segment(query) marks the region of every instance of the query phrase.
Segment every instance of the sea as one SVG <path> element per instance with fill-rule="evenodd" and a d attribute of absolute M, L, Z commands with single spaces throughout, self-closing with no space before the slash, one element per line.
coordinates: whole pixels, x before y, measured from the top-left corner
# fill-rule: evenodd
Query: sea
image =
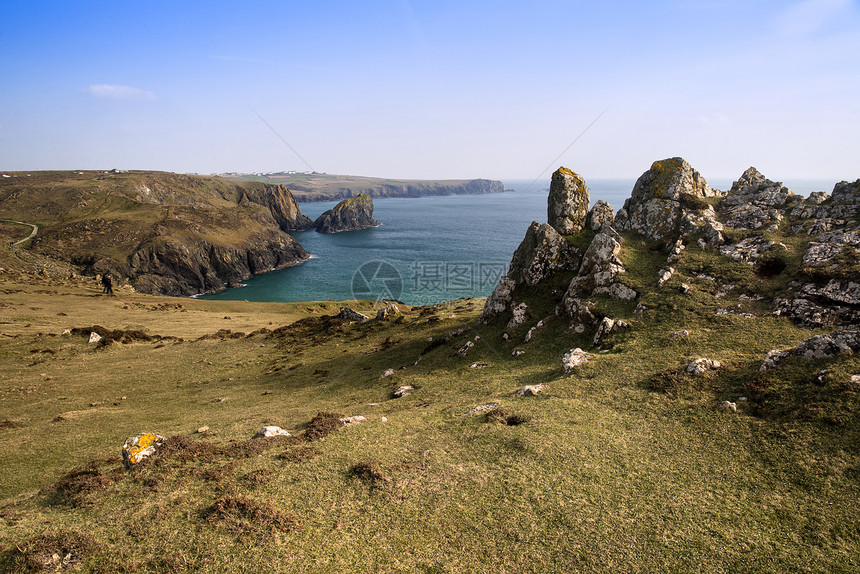
<path fill-rule="evenodd" d="M 411 305 L 435 304 L 456 299 L 487 296 L 506 272 L 513 253 L 533 221 L 546 222 L 548 183 L 523 180 L 508 180 L 503 182 L 509 191 L 501 193 L 413 198 L 374 198 L 374 218 L 381 222 L 381 226 L 357 231 L 324 234 L 313 231 L 290 233 L 312 256 L 298 265 L 254 276 L 244 282 L 244 286 L 201 297 L 205 299 L 265 302 L 392 300 Z M 631 193 L 635 180 L 588 180 L 591 203 L 602 199 L 618 211 Z M 806 196 L 813 191 L 832 191 L 835 181 L 802 180 L 784 183 L 796 193 Z M 338 202 L 301 203 L 302 212 L 314 219 Z M 731 180 L 708 181 L 715 189 L 730 189 Z"/>

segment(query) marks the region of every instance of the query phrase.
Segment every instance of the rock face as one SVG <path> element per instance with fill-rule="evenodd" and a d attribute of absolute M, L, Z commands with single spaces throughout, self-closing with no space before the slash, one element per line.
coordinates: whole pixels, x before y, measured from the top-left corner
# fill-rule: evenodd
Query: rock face
<path fill-rule="evenodd" d="M 614 212 L 612 206 L 602 200 L 598 200 L 589 212 L 586 221 L 586 227 L 594 231 L 598 231 L 605 225 L 612 225 L 614 221 Z"/>
<path fill-rule="evenodd" d="M 314 224 L 310 218 L 302 214 L 300 207 L 289 189 L 282 185 L 267 186 L 264 190 L 253 188 L 244 190 L 240 203 L 249 202 L 267 206 L 273 218 L 282 231 L 304 231 L 312 228 Z"/>
<path fill-rule="evenodd" d="M 590 201 L 588 189 L 582 177 L 565 167 L 561 167 L 552 174 L 548 203 L 548 224 L 561 234 L 566 235 L 574 234 L 584 229 Z"/>
<path fill-rule="evenodd" d="M 797 199 L 792 191 L 778 182 L 774 182 L 766 178 L 753 167 L 749 167 L 742 175 L 740 179 L 734 182 L 731 189 L 720 205 L 720 212 L 725 224 L 735 229 L 745 229 L 752 230 L 764 228 L 771 230 L 776 230 L 776 226 L 784 217 L 786 208 Z"/>
<path fill-rule="evenodd" d="M 620 230 L 635 231 L 650 239 L 658 241 L 674 241 L 680 233 L 684 203 L 691 204 L 690 198 L 704 198 L 713 197 L 717 194 L 710 187 L 704 177 L 682 158 L 676 157 L 652 163 L 650 170 L 644 173 L 637 181 L 630 197 L 615 217 L 615 226 Z"/>
<path fill-rule="evenodd" d="M 248 278 L 252 275 L 292 265 L 307 259 L 309 255 L 299 243 L 287 234 L 279 231 L 265 230 L 252 235 L 247 243 L 236 245 L 217 245 L 201 240 L 188 244 L 175 241 L 160 242 L 141 249 L 131 255 L 127 264 L 119 267 L 120 273 L 128 277 L 139 292 L 175 296 L 183 296 L 217 291 Z"/>
<path fill-rule="evenodd" d="M 370 196 L 362 193 L 355 197 L 343 200 L 332 209 L 321 214 L 314 223 L 316 231 L 323 233 L 334 233 L 344 231 L 358 230 L 381 225 L 373 217 L 373 201 Z"/>

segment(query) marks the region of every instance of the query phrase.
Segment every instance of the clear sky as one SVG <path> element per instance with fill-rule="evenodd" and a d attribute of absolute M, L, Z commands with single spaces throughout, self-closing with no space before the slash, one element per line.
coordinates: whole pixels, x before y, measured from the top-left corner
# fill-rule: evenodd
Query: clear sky
<path fill-rule="evenodd" d="M 560 164 L 591 178 L 637 177 L 656 159 L 682 155 L 708 178 L 735 178 L 752 164 L 771 179 L 816 178 L 855 180 L 860 176 L 860 0 L 836 0 L 472 1 L 468 0 L 274 1 L 5 1 L 0 32 L 0 169 L 153 169 L 183 172 L 314 170 L 332 173 L 413 178 L 546 178 Z"/>

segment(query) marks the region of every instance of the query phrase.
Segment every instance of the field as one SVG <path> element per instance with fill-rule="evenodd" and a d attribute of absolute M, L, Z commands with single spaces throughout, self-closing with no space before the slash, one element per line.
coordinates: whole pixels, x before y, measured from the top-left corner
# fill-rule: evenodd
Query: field
<path fill-rule="evenodd" d="M 10 572 L 73 569 L 96 572 L 608 572 L 855 572 L 860 566 L 860 426 L 858 420 L 860 357 L 788 361 L 775 372 L 758 373 L 763 356 L 771 349 L 790 347 L 816 333 L 769 315 L 764 303 L 738 295 L 779 289 L 790 277 L 759 278 L 746 265 L 725 264 L 720 270 L 742 287 L 718 300 L 711 279 L 697 277 L 715 256 L 692 248 L 668 288 L 643 295 L 646 314 L 634 314 L 635 303 L 597 299 L 600 312 L 627 320 L 631 326 L 593 348 L 590 334 L 568 333 L 566 321 L 553 315 L 555 284 L 532 294 L 534 321 L 516 329 L 477 323 L 483 300 L 461 300 L 430 308 L 403 308 L 393 319 L 358 323 L 336 318 L 339 303 L 267 304 L 149 297 L 120 288 L 112 299 L 87 280 L 60 281 L 31 274 L 1 273 L 0 372 L 0 566 Z M 662 257 L 643 242 L 627 241 L 622 255 L 632 286 L 648 283 Z M 122 442 L 141 431 L 167 437 L 163 450 L 131 471 L 123 470 Z M 717 358 L 724 366 L 697 379 L 680 372 L 697 357 Z M 561 357 L 576 346 L 595 357 L 568 376 L 563 372 Z M 263 425 L 281 425 L 292 437 L 251 439 Z M 112 345 L 87 343 L 94 324 L 103 327 Z M 544 316 L 547 324 L 524 344 L 527 328 Z M 517 396 L 515 389 L 545 384 L 538 396 Z M 370 316 L 382 303 L 351 303 Z M 363 424 L 342 426 L 340 417 L 365 416 Z M 716 315 L 719 306 L 758 316 Z M 716 408 L 724 399 L 737 403 L 737 413 Z M 682 279 L 695 287 L 692 296 L 678 293 Z M 399 399 L 393 392 L 406 384 L 414 389 Z M 468 340 L 475 344 L 464 357 L 456 354 Z"/>

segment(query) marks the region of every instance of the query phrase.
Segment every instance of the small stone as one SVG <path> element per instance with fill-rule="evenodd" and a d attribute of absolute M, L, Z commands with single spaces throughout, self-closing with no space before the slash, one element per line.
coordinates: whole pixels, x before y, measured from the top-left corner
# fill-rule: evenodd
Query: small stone
<path fill-rule="evenodd" d="M 393 396 L 396 398 L 400 398 L 409 395 L 414 389 L 414 387 L 410 385 L 402 385 L 398 389 L 394 391 Z"/>
<path fill-rule="evenodd" d="M 470 368 L 477 369 L 481 369 L 490 366 L 486 363 L 485 363 L 476 362 L 472 364 L 471 363 Z"/>
<path fill-rule="evenodd" d="M 383 416 L 382 416 L 380 420 L 382 421 L 380 422 L 384 422 L 383 423 L 388 421 L 387 417 Z"/>
<path fill-rule="evenodd" d="M 718 361 L 705 358 L 699 358 L 690 363 L 686 368 L 686 372 L 694 375 L 699 375 L 709 370 L 718 369 L 723 365 Z"/>
<path fill-rule="evenodd" d="M 272 426 L 264 426 L 255 434 L 253 438 L 265 438 L 279 436 L 291 436 L 289 432 L 285 430 L 278 426 Z"/>
<path fill-rule="evenodd" d="M 144 459 L 154 454 L 164 441 L 164 437 L 150 433 L 142 433 L 128 439 L 124 444 L 122 448 L 123 462 L 127 470 Z"/>
<path fill-rule="evenodd" d="M 382 375 L 383 378 L 392 376 L 395 374 L 395 370 L 392 368 L 388 368 L 390 369 L 385 370 Z"/>
<path fill-rule="evenodd" d="M 395 315 L 401 312 L 399 308 L 396 304 L 392 304 L 383 308 L 378 311 L 376 316 L 377 320 L 385 320 L 390 318 Z"/>
<path fill-rule="evenodd" d="M 471 348 L 475 346 L 475 344 L 471 341 L 467 341 L 457 352 L 456 354 L 460 356 L 466 356 L 466 355 Z"/>
<path fill-rule="evenodd" d="M 199 434 L 202 434 L 208 432 L 209 428 L 208 426 L 202 426 L 198 428 L 196 432 Z"/>
<path fill-rule="evenodd" d="M 537 385 L 527 385 L 515 391 L 515 394 L 521 396 L 535 396 L 541 392 L 544 388 L 544 384 L 539 384 Z"/>
<path fill-rule="evenodd" d="M 495 402 L 493 403 L 489 403 L 480 405 L 473 408 L 467 412 L 464 416 L 469 415 L 476 414 L 488 411 L 498 407 L 502 403 Z"/>
<path fill-rule="evenodd" d="M 680 330 L 672 333 L 670 333 L 668 337 L 671 339 L 684 338 L 688 338 L 690 334 L 689 331 L 685 330 Z"/>
<path fill-rule="evenodd" d="M 686 283 L 682 283 L 679 288 L 679 292 L 684 295 L 688 294 L 692 291 L 692 287 L 688 284 Z"/>
<path fill-rule="evenodd" d="M 67 336 L 71 335 L 71 329 L 65 329 L 62 333 L 63 336 Z"/>
<path fill-rule="evenodd" d="M 97 343 L 101 341 L 102 341 L 103 337 L 97 333 L 95 332 L 91 332 L 89 338 L 88 343 L 91 344 Z"/>
<path fill-rule="evenodd" d="M 349 426 L 356 425 L 363 423 L 367 420 L 364 416 L 359 415 L 355 416 L 340 418 L 340 420 L 345 426 Z"/>
<path fill-rule="evenodd" d="M 509 336 L 508 333 L 503 333 L 502 338 L 504 341 L 508 341 L 509 340 Z"/>
<path fill-rule="evenodd" d="M 594 357 L 578 348 L 569 351 L 563 358 L 563 365 L 565 370 L 565 374 L 570 374 L 577 367 L 587 362 Z"/>
<path fill-rule="evenodd" d="M 525 354 L 525 351 L 520 349 L 514 349 L 512 352 L 512 356 L 517 357 L 521 356 L 521 355 Z"/>
<path fill-rule="evenodd" d="M 728 401 L 724 401 L 719 404 L 719 409 L 725 412 L 737 412 L 737 407 L 736 403 Z"/>

